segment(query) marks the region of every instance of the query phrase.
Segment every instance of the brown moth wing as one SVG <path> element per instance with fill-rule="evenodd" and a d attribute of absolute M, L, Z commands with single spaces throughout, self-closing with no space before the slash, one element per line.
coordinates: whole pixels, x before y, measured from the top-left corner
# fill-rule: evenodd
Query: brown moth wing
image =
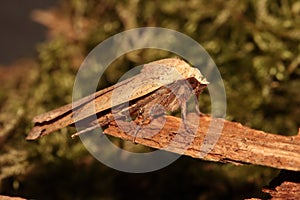
<path fill-rule="evenodd" d="M 127 79 L 122 82 L 104 89 L 96 92 L 92 94 L 82 98 L 76 101 L 47 112 L 43 114 L 37 116 L 33 118 L 33 122 L 37 123 L 41 123 L 53 120 L 54 119 L 66 114 L 67 113 L 72 111 L 72 109 L 76 110 L 78 108 L 89 102 L 90 102 L 97 98 L 101 96 L 103 96 L 110 91 L 111 91 L 115 88 L 127 83 L 131 81 L 131 79 Z"/>

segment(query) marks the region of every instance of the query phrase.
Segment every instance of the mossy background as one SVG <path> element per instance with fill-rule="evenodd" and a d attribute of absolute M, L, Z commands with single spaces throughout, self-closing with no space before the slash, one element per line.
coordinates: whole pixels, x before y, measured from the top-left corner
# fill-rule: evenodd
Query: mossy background
<path fill-rule="evenodd" d="M 264 131 L 289 135 L 296 134 L 300 123 L 300 90 L 300 2 L 289 0 L 262 0 L 258 1 L 250 0 L 241 1 L 233 0 L 224 1 L 218 0 L 183 0 L 151 1 L 125 0 L 120 1 L 108 0 L 61 0 L 57 7 L 50 10 L 33 12 L 33 18 L 48 27 L 49 40 L 39 45 L 37 61 L 23 61 L 10 69 L 1 69 L 0 111 L 0 194 L 37 199 L 123 199 L 127 198 L 164 199 L 168 198 L 179 199 L 237 199 L 255 197 L 266 197 L 260 191 L 279 171 L 257 166 L 237 166 L 206 162 L 186 157 L 182 157 L 171 165 L 159 171 L 143 174 L 131 174 L 119 172 L 102 165 L 89 154 L 82 145 L 79 139 L 71 140 L 70 135 L 71 129 L 66 128 L 34 142 L 25 141 L 26 135 L 32 126 L 31 120 L 34 116 L 70 102 L 72 98 L 72 89 L 77 70 L 86 55 L 100 42 L 122 31 L 137 27 L 152 26 L 168 28 L 179 31 L 195 39 L 208 51 L 220 70 L 226 89 L 228 107 L 227 119 Z M 125 55 L 114 62 L 98 87 L 103 88 L 116 82 L 121 75 L 132 66 L 169 56 L 166 52 L 151 50 L 142 50 Z M 208 92 L 201 96 L 201 110 L 206 113 L 210 112 Z"/>

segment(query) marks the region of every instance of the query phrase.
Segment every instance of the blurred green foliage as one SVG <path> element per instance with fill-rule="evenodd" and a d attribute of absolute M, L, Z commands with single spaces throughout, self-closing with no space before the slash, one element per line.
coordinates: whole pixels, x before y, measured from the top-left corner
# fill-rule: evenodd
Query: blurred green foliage
<path fill-rule="evenodd" d="M 261 196 L 260 187 L 268 183 L 277 172 L 267 168 L 252 166 L 240 167 L 203 162 L 189 158 L 181 158 L 170 166 L 157 172 L 137 175 L 120 173 L 106 167 L 94 161 L 78 140 L 71 140 L 67 128 L 34 142 L 24 142 L 25 134 L 30 130 L 32 117 L 39 114 L 70 102 L 72 98 L 72 89 L 77 70 L 86 55 L 98 44 L 109 37 L 122 31 L 137 27 L 152 26 L 174 29 L 188 35 L 200 43 L 209 53 L 219 68 L 226 88 L 228 108 L 227 119 L 240 122 L 251 127 L 265 131 L 289 135 L 296 134 L 300 123 L 300 96 L 299 92 L 300 84 L 300 2 L 291 0 L 262 0 L 258 1 L 250 0 L 241 1 L 233 0 L 195 0 L 183 1 L 179 0 L 153 1 L 125 0 L 120 1 L 112 0 L 62 0 L 55 9 L 35 13 L 34 18 L 48 27 L 51 38 L 38 47 L 39 56 L 38 67 L 32 67 L 26 72 L 22 72 L 23 78 L 13 79 L 0 91 L 0 153 L 0 193 L 44 199 L 111 199 L 136 198 L 144 194 L 149 198 L 170 198 L 211 199 L 222 198 L 238 199 L 244 197 Z M 172 55 L 166 52 L 148 49 L 129 53 L 116 60 L 107 71 L 99 84 L 100 89 L 116 82 L 120 76 L 133 66 Z M 201 95 L 201 112 L 210 113 L 208 92 Z"/>

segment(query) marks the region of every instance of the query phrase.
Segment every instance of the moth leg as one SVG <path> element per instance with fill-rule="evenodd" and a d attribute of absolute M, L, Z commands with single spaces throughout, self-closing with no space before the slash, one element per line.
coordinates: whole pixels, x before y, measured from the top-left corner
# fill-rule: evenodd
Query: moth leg
<path fill-rule="evenodd" d="M 187 109 L 186 102 L 185 100 L 181 102 L 181 116 L 183 120 L 184 127 L 187 132 L 191 133 L 191 131 L 188 126 L 187 123 L 187 117 L 186 113 Z"/>
<path fill-rule="evenodd" d="M 199 107 L 199 95 L 196 95 L 196 98 L 194 98 L 195 104 L 195 111 L 197 115 L 198 116 L 202 115 L 201 114 Z"/>
<path fill-rule="evenodd" d="M 141 128 L 141 125 L 137 125 L 137 127 L 133 135 L 132 143 L 133 142 L 135 144 L 137 144 L 135 141 L 137 137 L 137 135 Z"/>
<path fill-rule="evenodd" d="M 141 119 L 141 120 L 137 125 L 137 127 L 134 132 L 133 137 L 133 143 L 137 143 L 135 141 L 137 137 L 138 134 L 143 126 L 151 123 L 153 119 L 160 116 L 165 114 L 165 110 L 162 108 L 164 107 L 159 104 L 158 104 L 151 107 L 140 108 L 139 113 L 137 119 Z"/>
<path fill-rule="evenodd" d="M 193 135 L 195 133 L 190 129 L 187 119 L 187 112 L 186 114 L 187 108 L 187 101 L 185 100 L 184 99 L 181 103 L 181 116 L 183 120 L 184 128 L 188 133 Z M 198 111 L 196 107 L 196 113 L 199 117 L 198 112 L 200 113 L 199 109 L 198 107 Z"/>
<path fill-rule="evenodd" d="M 97 125 L 94 125 L 85 129 L 75 133 L 70 136 L 74 139 L 76 136 L 82 135 L 81 134 L 89 132 L 99 127 L 99 124 L 95 124 Z"/>
<path fill-rule="evenodd" d="M 142 122 L 139 124 L 137 124 L 137 128 L 135 130 L 133 134 L 133 138 L 132 141 L 135 145 L 136 144 L 135 140 L 136 140 L 139 130 L 140 132 L 141 126 L 140 124 L 143 124 L 145 122 L 146 118 L 144 117 L 143 116 Z M 141 115 L 142 117 L 144 113 L 144 109 L 143 108 L 139 108 L 139 110 L 138 114 L 137 119 L 140 118 L 141 118 Z"/>

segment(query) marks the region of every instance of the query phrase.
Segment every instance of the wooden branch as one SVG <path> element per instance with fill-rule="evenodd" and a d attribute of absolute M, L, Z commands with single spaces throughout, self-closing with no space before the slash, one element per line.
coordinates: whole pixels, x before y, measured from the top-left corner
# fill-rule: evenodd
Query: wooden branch
<path fill-rule="evenodd" d="M 26 199 L 18 197 L 12 197 L 0 195 L 0 200 L 26 200 Z"/>
<path fill-rule="evenodd" d="M 276 168 L 296 171 L 300 171 L 300 136 L 283 136 L 256 130 L 243 126 L 239 123 L 232 122 L 221 119 L 212 118 L 208 116 L 201 116 L 198 130 L 191 144 L 186 144 L 186 141 L 190 141 L 193 136 L 182 129 L 178 130 L 181 123 L 181 119 L 171 116 L 166 116 L 166 121 L 163 128 L 158 133 L 151 137 L 146 137 L 144 136 L 136 138 L 135 142 L 147 146 L 160 149 L 168 145 L 169 149 L 167 150 L 177 153 L 182 152 L 182 148 L 187 145 L 189 145 L 184 154 L 196 158 L 200 158 L 204 160 L 238 164 L 251 163 L 251 164 L 267 166 Z M 127 140 L 132 140 L 133 138 L 118 128 L 116 122 L 112 122 L 106 130 L 105 128 L 104 133 Z M 210 152 L 202 158 L 202 154 L 206 152 L 200 149 L 205 139 L 205 144 L 217 139 L 217 141 Z M 219 136 L 217 132 L 206 136 L 211 122 L 213 122 L 210 129 L 213 131 L 220 128 L 224 122 L 224 126 Z M 153 124 L 159 128 L 163 122 L 162 119 L 158 118 L 153 120 Z M 148 127 L 148 131 L 146 126 L 143 132 L 147 133 L 147 132 L 153 131 L 153 127 Z M 176 134 L 180 134 L 180 137 L 175 137 Z"/>
<path fill-rule="evenodd" d="M 282 170 L 279 176 L 272 180 L 268 187 L 264 187 L 262 191 L 271 195 L 273 200 L 274 199 L 299 199 L 300 195 L 300 176 L 299 172 L 294 172 Z"/>

